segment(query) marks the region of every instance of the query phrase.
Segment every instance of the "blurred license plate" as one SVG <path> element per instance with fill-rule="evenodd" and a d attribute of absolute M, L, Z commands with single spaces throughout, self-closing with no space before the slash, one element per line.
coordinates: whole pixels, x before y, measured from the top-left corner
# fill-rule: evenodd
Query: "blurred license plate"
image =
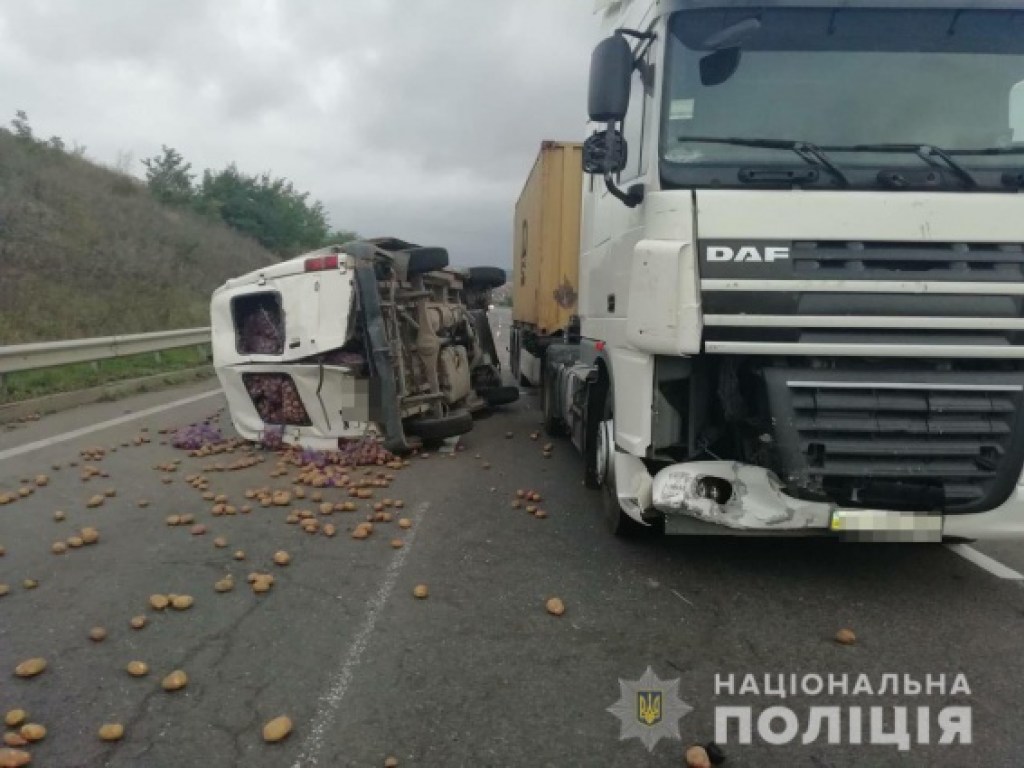
<path fill-rule="evenodd" d="M 842 509 L 832 512 L 830 530 L 844 539 L 868 542 L 893 542 L 934 543 L 941 542 L 943 529 L 943 517 L 939 514 Z"/>

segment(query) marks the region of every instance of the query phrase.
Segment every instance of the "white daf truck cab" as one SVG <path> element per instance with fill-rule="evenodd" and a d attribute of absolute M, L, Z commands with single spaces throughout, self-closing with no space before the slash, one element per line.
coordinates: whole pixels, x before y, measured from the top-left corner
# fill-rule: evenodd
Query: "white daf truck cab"
<path fill-rule="evenodd" d="M 585 457 L 586 483 L 602 488 L 606 515 L 614 532 L 655 525 L 668 533 L 815 534 L 898 541 L 1021 537 L 1024 526 L 1024 1 L 880 0 L 597 0 L 607 36 L 592 53 L 580 251 L 579 340 L 547 348 L 544 413 L 549 430 L 567 432 Z"/>

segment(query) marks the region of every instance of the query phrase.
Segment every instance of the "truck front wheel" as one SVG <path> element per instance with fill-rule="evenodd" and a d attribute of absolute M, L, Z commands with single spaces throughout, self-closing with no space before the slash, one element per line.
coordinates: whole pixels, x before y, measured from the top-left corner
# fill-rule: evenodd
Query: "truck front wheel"
<path fill-rule="evenodd" d="M 603 514 L 607 527 L 613 535 L 620 537 L 628 537 L 636 535 L 642 527 L 626 514 L 621 508 L 618 497 L 614 467 L 615 443 L 614 430 L 613 393 L 610 386 L 605 394 L 602 421 L 598 424 L 596 432 L 595 455 L 596 478 L 601 488 Z"/>

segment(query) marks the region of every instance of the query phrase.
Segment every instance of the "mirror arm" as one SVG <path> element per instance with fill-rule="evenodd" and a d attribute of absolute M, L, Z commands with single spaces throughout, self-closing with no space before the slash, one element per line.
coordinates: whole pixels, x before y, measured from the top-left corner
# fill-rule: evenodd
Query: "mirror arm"
<path fill-rule="evenodd" d="M 613 157 L 615 138 L 615 121 L 608 121 L 606 128 L 606 166 L 603 176 L 608 192 L 629 208 L 634 208 L 643 201 L 644 193 L 644 188 L 642 184 L 632 185 L 629 190 L 625 192 L 617 186 L 607 165 L 607 159 Z"/>
<path fill-rule="evenodd" d="M 629 208 L 634 208 L 642 202 L 644 197 L 644 184 L 634 184 L 625 192 L 617 186 L 609 172 L 604 173 L 604 179 L 608 192 L 619 200 Z"/>
<path fill-rule="evenodd" d="M 614 32 L 617 34 L 634 38 L 640 40 L 652 40 L 656 39 L 656 33 L 652 31 L 642 31 L 626 28 L 619 28 Z"/>

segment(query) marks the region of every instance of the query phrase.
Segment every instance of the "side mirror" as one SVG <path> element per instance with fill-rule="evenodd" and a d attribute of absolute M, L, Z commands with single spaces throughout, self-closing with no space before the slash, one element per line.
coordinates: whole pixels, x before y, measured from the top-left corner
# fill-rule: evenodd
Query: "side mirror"
<path fill-rule="evenodd" d="M 703 86 L 710 87 L 721 85 L 731 78 L 737 70 L 741 59 L 741 49 L 736 46 L 715 51 L 701 58 L 699 64 L 700 79 Z"/>
<path fill-rule="evenodd" d="M 634 60 L 631 47 L 622 35 L 614 35 L 607 38 L 597 45 L 592 54 L 590 72 L 588 96 L 588 113 L 591 121 L 605 123 L 623 121 L 628 108 Z"/>
<path fill-rule="evenodd" d="M 593 175 L 617 174 L 625 169 L 628 159 L 628 146 L 626 141 L 618 130 L 602 130 L 594 133 L 584 141 L 583 152 L 583 169 L 585 173 Z"/>

